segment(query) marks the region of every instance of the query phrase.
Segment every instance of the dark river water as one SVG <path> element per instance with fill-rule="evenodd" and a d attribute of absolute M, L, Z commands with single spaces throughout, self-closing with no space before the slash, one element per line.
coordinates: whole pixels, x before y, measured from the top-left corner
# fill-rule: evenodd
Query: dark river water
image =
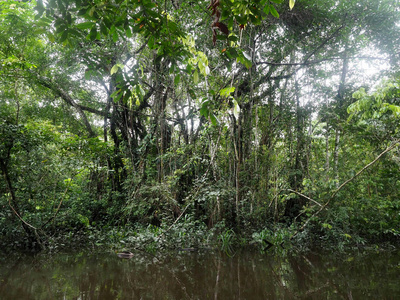
<path fill-rule="evenodd" d="M 130 259 L 119 259 L 115 253 L 92 253 L 80 252 L 49 255 L 41 254 L 33 256 L 15 254 L 7 257 L 0 254 L 0 299 L 166 299 L 400 299 L 400 251 L 339 254 L 321 254 L 311 253 L 304 255 L 261 253 L 254 251 L 242 251 L 229 256 L 225 253 L 211 251 L 197 252 L 175 252 L 159 258 L 140 252 L 134 252 L 134 257 Z"/>

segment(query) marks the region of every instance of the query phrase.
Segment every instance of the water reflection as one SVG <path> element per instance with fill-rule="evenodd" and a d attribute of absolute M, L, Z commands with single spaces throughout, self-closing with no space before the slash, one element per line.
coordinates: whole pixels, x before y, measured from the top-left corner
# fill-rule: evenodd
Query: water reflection
<path fill-rule="evenodd" d="M 206 251 L 204 252 L 180 252 L 158 259 L 140 252 L 135 252 L 133 259 L 120 259 L 113 253 L 88 253 L 58 254 L 51 257 L 42 254 L 34 257 L 23 255 L 0 258 L 0 299 L 6 299 L 368 299 L 396 299 L 400 294 L 399 278 L 400 272 L 400 252 L 343 255 L 339 256 L 323 254 L 291 255 L 282 255 L 262 254 L 254 252 L 242 252 L 230 257 L 223 253 Z"/>

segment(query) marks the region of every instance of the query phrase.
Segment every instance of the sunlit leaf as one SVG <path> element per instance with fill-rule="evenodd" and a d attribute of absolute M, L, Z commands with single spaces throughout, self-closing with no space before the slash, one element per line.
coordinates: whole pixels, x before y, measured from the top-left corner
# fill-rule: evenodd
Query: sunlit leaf
<path fill-rule="evenodd" d="M 232 93 L 235 91 L 235 87 L 228 87 L 226 88 L 225 88 L 220 91 L 220 95 L 223 97 L 227 97 Z"/>
<path fill-rule="evenodd" d="M 193 76 L 193 80 L 196 85 L 199 81 L 199 75 L 197 70 L 195 70 Z"/>
<path fill-rule="evenodd" d="M 240 118 L 239 117 L 240 109 L 240 107 L 237 101 L 234 98 L 233 102 L 234 106 L 233 109 L 233 113 L 236 119 Z"/>
<path fill-rule="evenodd" d="M 110 74 L 111 72 L 111 75 L 115 74 L 118 70 L 119 67 L 118 64 L 115 64 L 112 68 Z"/>
<path fill-rule="evenodd" d="M 292 10 L 295 4 L 295 0 L 289 0 L 289 6 L 290 10 Z"/>
<path fill-rule="evenodd" d="M 96 8 L 96 6 L 95 6 L 91 7 L 91 9 L 89 11 L 89 16 L 91 16 L 92 17 Z"/>

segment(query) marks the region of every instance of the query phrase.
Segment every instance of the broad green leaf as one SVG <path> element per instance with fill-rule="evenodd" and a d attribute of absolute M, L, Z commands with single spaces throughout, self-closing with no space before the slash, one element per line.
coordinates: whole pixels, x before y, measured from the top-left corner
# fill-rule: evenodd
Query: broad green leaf
<path fill-rule="evenodd" d="M 138 96 L 140 100 L 142 100 L 145 94 L 145 92 L 140 84 L 137 84 L 135 87 L 135 95 L 137 95 Z"/>
<path fill-rule="evenodd" d="M 120 91 L 121 90 L 116 90 L 109 96 L 112 98 L 116 97 L 117 95 Z"/>
<path fill-rule="evenodd" d="M 290 10 L 292 10 L 295 4 L 295 0 L 289 0 L 289 6 Z"/>
<path fill-rule="evenodd" d="M 45 33 L 49 32 L 48 31 L 47 29 L 43 28 L 39 28 L 35 30 L 34 33 L 34 34 L 39 35 Z"/>
<path fill-rule="evenodd" d="M 115 64 L 112 68 L 110 74 L 111 72 L 111 75 L 115 74 L 118 70 L 119 67 L 118 64 Z"/>
<path fill-rule="evenodd" d="M 234 35 L 230 35 L 228 38 L 229 41 L 235 42 L 239 41 L 239 38 L 238 37 Z"/>
<path fill-rule="evenodd" d="M 48 32 L 47 36 L 50 42 L 53 43 L 55 42 L 55 38 L 53 34 L 49 33 Z"/>
<path fill-rule="evenodd" d="M 196 85 L 199 81 L 199 75 L 197 70 L 195 70 L 193 76 L 193 80 Z"/>
<path fill-rule="evenodd" d="M 273 5 L 270 5 L 270 11 L 273 16 L 277 18 L 279 18 L 279 14 Z"/>
<path fill-rule="evenodd" d="M 118 40 L 118 35 L 117 31 L 114 31 L 112 35 L 113 42 L 116 43 Z"/>
<path fill-rule="evenodd" d="M 208 60 L 206 56 L 203 52 L 199 51 L 197 53 L 197 58 L 198 62 L 197 64 L 199 68 L 200 72 L 203 76 L 205 76 L 209 75 Z"/>
<path fill-rule="evenodd" d="M 356 99 L 360 99 L 366 97 L 367 95 L 367 94 L 364 88 L 360 88 L 360 89 L 352 94 L 352 97 Z"/>
<path fill-rule="evenodd" d="M 388 110 L 392 111 L 393 115 L 397 117 L 400 117 L 400 106 L 395 105 L 386 103 L 384 103 L 383 106 L 383 111 L 388 111 Z"/>
<path fill-rule="evenodd" d="M 212 112 L 211 114 L 210 112 L 209 117 L 213 125 L 216 126 L 218 125 L 218 121 L 214 114 Z"/>
<path fill-rule="evenodd" d="M 238 57 L 237 56 L 237 61 L 238 61 L 244 65 L 247 69 L 250 69 L 252 65 L 251 59 L 248 55 L 244 53 L 240 53 Z"/>
<path fill-rule="evenodd" d="M 147 44 L 149 48 L 150 49 L 154 49 L 155 47 L 155 45 L 154 36 L 151 36 L 148 41 Z"/>
<path fill-rule="evenodd" d="M 123 95 L 123 93 L 119 91 L 113 98 L 114 103 L 115 102 L 118 102 L 121 98 Z"/>
<path fill-rule="evenodd" d="M 251 21 L 254 25 L 260 25 L 261 23 L 261 18 L 255 15 L 250 14 L 249 17 Z"/>
<path fill-rule="evenodd" d="M 235 87 L 229 87 L 225 88 L 220 91 L 220 95 L 223 97 L 229 97 L 231 93 L 233 93 L 235 91 Z"/>
<path fill-rule="evenodd" d="M 92 17 L 96 8 L 96 6 L 95 6 L 91 7 L 91 9 L 89 11 L 89 16 L 91 16 Z"/>
<path fill-rule="evenodd" d="M 64 32 L 62 34 L 60 41 L 61 43 L 65 41 L 67 39 L 68 35 L 68 30 L 64 30 Z"/>
<path fill-rule="evenodd" d="M 59 26 L 57 26 L 56 33 L 58 34 L 63 32 L 67 30 L 67 27 L 63 24 Z"/>
<path fill-rule="evenodd" d="M 95 40 L 97 36 L 97 30 L 96 26 L 93 26 L 90 32 L 89 37 L 91 41 Z"/>
<path fill-rule="evenodd" d="M 70 13 L 68 12 L 66 15 L 66 19 L 69 25 L 70 24 L 72 23 L 72 17 Z"/>
<path fill-rule="evenodd" d="M 205 76 L 207 75 L 205 69 L 204 65 L 200 63 L 198 65 L 200 71 L 200 75 L 201 74 Z"/>
<path fill-rule="evenodd" d="M 132 91 L 129 89 L 127 89 L 127 91 L 126 89 L 124 93 L 123 97 L 124 95 L 124 100 L 127 101 L 132 95 Z"/>
<path fill-rule="evenodd" d="M 80 23 L 75 26 L 79 29 L 88 29 L 93 27 L 94 25 L 95 27 L 95 23 L 91 22 L 83 22 L 85 23 Z"/>
<path fill-rule="evenodd" d="M 108 35 L 108 29 L 105 24 L 104 22 L 101 22 L 100 26 L 100 30 L 103 35 L 106 36 Z"/>
<path fill-rule="evenodd" d="M 233 113 L 236 119 L 240 118 L 239 117 L 240 109 L 240 107 L 237 101 L 234 98 L 233 102 L 234 106 L 233 109 Z"/>
<path fill-rule="evenodd" d="M 228 56 L 230 55 L 231 58 L 236 58 L 238 55 L 238 53 L 236 49 L 234 48 L 229 48 L 229 51 L 228 49 L 227 54 L 229 54 Z"/>
<path fill-rule="evenodd" d="M 129 38 L 133 37 L 132 36 L 132 32 L 130 28 L 128 26 L 125 30 L 126 36 Z"/>
<path fill-rule="evenodd" d="M 208 106 L 209 102 L 208 100 L 204 102 L 203 102 L 202 106 L 200 110 L 200 115 L 201 115 L 207 118 L 209 114 L 209 110 Z"/>

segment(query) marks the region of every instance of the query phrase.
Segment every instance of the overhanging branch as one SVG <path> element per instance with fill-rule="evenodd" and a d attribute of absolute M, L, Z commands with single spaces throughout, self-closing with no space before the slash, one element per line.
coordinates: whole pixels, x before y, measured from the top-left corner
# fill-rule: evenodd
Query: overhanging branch
<path fill-rule="evenodd" d="M 342 57 L 328 57 L 330 58 L 325 58 L 317 60 L 294 63 L 280 63 L 265 61 L 255 63 L 258 65 L 262 65 L 283 66 L 305 66 L 317 64 L 327 61 L 340 60 L 345 59 Z M 374 60 L 389 61 L 389 59 L 387 58 L 378 57 L 362 56 L 357 56 L 353 57 L 349 57 L 346 59 L 361 59 Z"/>
<path fill-rule="evenodd" d="M 88 120 L 84 111 L 87 111 L 102 116 L 107 116 L 106 113 L 86 106 L 81 105 L 75 102 L 75 101 L 71 96 L 55 83 L 49 79 L 45 77 L 38 74 L 33 74 L 35 77 L 38 83 L 47 88 L 48 88 L 54 92 L 64 100 L 68 104 L 76 109 L 82 120 L 89 134 L 89 136 L 93 137 L 96 135 L 93 130 Z"/>

